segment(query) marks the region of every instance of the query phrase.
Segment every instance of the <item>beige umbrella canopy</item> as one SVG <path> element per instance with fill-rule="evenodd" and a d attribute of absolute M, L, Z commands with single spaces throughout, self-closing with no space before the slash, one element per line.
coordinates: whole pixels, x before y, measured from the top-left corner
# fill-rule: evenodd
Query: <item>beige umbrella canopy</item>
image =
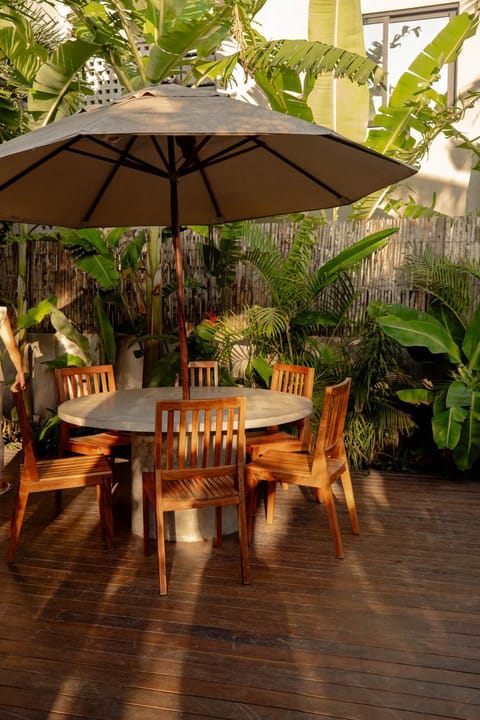
<path fill-rule="evenodd" d="M 192 89 L 168 83 L 123 97 L 108 105 L 90 107 L 74 115 L 0 145 L 0 220 L 72 227 L 171 226 L 175 245 L 183 396 L 188 397 L 187 354 L 183 309 L 183 276 L 179 224 L 212 224 L 306 210 L 315 210 L 349 204 L 378 189 L 402 180 L 415 173 L 414 169 L 353 142 L 324 127 L 232 99 L 209 88 Z"/>

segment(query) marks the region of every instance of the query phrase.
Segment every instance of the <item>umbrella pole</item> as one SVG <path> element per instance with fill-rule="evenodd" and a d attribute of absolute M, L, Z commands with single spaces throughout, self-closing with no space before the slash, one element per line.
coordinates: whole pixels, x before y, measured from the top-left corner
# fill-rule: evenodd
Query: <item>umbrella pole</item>
<path fill-rule="evenodd" d="M 173 178 L 170 185 L 171 191 L 171 211 L 173 242 L 176 272 L 177 298 L 177 308 L 179 328 L 180 370 L 182 390 L 182 396 L 184 400 L 189 399 L 190 395 L 189 391 L 188 372 L 188 357 L 184 311 L 183 263 L 180 232 L 178 205 L 177 183 L 175 178 Z"/>

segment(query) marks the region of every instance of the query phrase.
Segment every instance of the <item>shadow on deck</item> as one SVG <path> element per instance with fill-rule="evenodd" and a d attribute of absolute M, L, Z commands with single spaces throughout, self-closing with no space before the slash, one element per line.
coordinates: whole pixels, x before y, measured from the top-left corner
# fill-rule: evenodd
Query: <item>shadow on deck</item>
<path fill-rule="evenodd" d="M 170 572 L 168 597 L 160 598 L 157 592 L 156 557 L 143 557 L 141 539 L 128 534 L 128 507 L 121 501 L 116 507 L 116 551 L 105 551 L 96 516 L 94 491 L 64 492 L 63 512 L 55 518 L 53 498 L 46 494 L 31 499 L 14 567 L 0 562 L 0 718 L 35 720 L 201 720 L 333 720 L 477 720 L 480 716 L 480 592 L 478 538 L 480 534 L 480 482 L 464 480 L 376 473 L 354 476 L 361 537 L 351 536 L 344 504 L 338 506 L 345 547 L 345 560 L 336 560 L 324 509 L 295 489 L 279 490 L 275 525 L 267 528 L 259 505 L 251 554 L 251 586 L 241 586 L 238 547 L 235 537 L 227 537 L 219 550 L 206 543 L 169 545 Z M 5 558 L 12 493 L 0 498 L 0 543 Z M 15 459 L 8 470 L 15 477 Z"/>

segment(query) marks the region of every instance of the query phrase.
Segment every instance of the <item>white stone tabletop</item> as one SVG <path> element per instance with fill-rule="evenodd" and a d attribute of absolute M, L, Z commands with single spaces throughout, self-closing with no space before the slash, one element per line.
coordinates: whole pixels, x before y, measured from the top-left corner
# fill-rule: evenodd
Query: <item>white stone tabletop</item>
<path fill-rule="evenodd" d="M 180 387 L 157 387 L 153 388 L 132 389 L 91 395 L 66 401 L 58 407 L 58 414 L 62 420 L 75 425 L 132 432 L 147 433 L 154 433 L 156 400 L 182 399 L 182 391 Z M 312 413 L 312 403 L 309 399 L 296 395 L 262 389 L 248 388 L 241 386 L 220 386 L 216 387 L 191 387 L 191 399 L 210 399 L 237 396 L 247 397 L 246 412 L 246 427 L 251 429 L 272 425 L 279 425 L 301 419 Z"/>

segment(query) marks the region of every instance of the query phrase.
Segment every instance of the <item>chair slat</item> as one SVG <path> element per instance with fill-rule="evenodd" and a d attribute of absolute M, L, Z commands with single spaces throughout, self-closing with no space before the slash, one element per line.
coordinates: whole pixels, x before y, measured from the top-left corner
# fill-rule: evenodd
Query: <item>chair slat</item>
<path fill-rule="evenodd" d="M 87 396 L 96 393 L 111 392 L 116 390 L 115 376 L 112 365 L 98 365 L 96 366 L 59 368 L 55 370 L 55 378 L 58 402 L 60 404 L 68 400 Z M 58 453 L 60 457 L 70 453 L 85 455 L 96 455 L 101 454 L 112 459 L 122 451 L 130 449 L 130 434 L 113 430 L 97 432 L 86 435 L 75 435 L 71 433 L 75 426 L 61 420 Z"/>
<path fill-rule="evenodd" d="M 298 436 L 288 432 L 280 430 L 278 427 L 268 428 L 266 432 L 259 432 L 247 433 L 247 454 L 251 460 L 255 460 L 266 452 L 273 449 L 294 452 L 304 452 L 310 449 L 311 442 L 310 419 L 306 418 L 294 424 L 298 431 Z M 282 392 L 299 395 L 311 399 L 313 395 L 314 377 L 314 369 L 304 366 L 275 363 L 273 370 L 270 388 L 273 391 Z"/>

